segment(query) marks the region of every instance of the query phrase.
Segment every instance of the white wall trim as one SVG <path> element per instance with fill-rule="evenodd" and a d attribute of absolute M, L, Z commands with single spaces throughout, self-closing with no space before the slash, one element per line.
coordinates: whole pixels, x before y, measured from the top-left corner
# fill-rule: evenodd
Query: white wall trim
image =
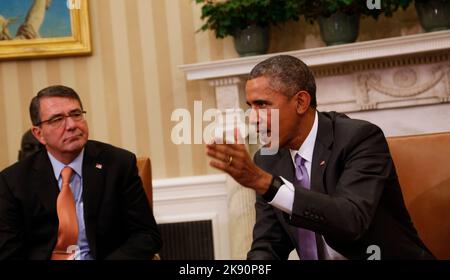
<path fill-rule="evenodd" d="M 157 189 L 167 187 L 171 187 L 191 185 L 197 186 L 202 185 L 206 185 L 214 183 L 225 183 L 228 177 L 224 174 L 216 174 L 214 175 L 197 176 L 183 177 L 170 178 L 162 179 L 155 179 L 152 181 L 154 189 Z"/>
<path fill-rule="evenodd" d="M 309 49 L 280 53 L 277 54 L 286 54 L 295 56 L 301 59 L 311 67 L 333 64 L 340 64 L 359 61 L 415 54 L 429 52 L 433 52 L 445 50 L 450 48 L 450 29 L 444 31 L 434 32 L 376 40 L 367 41 L 341 45 Z M 246 75 L 258 63 L 276 54 L 268 54 L 264 55 L 200 63 L 178 66 L 186 74 L 187 80 L 191 80 L 214 79 L 222 77 Z"/>
<path fill-rule="evenodd" d="M 228 194 L 227 192 L 226 185 L 227 179 L 225 174 L 216 175 L 196 176 L 153 180 L 154 203 L 172 203 L 172 201 L 177 201 L 181 200 L 184 201 L 188 199 L 194 200 L 220 198 L 226 198 Z"/>

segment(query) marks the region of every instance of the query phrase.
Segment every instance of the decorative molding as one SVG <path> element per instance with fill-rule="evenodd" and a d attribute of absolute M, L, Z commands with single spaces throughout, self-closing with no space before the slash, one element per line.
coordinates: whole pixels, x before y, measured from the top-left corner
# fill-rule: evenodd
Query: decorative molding
<path fill-rule="evenodd" d="M 154 179 L 152 182 L 154 189 L 158 189 L 171 187 L 178 187 L 185 186 L 189 185 L 198 187 L 216 183 L 220 184 L 225 183 L 227 179 L 226 175 L 222 174 L 215 174 L 217 175 L 197 176 L 185 177 L 181 177 L 161 179 Z"/>
<path fill-rule="evenodd" d="M 301 59 L 307 64 L 314 69 L 318 68 L 318 75 L 335 75 L 338 73 L 351 73 L 356 71 L 367 70 L 376 68 L 393 67 L 392 63 L 396 65 L 406 63 L 410 64 L 419 63 L 428 63 L 448 60 L 449 55 L 447 51 L 450 47 L 450 30 L 434 32 L 399 37 L 368 41 L 342 45 L 308 49 L 282 53 L 295 56 Z M 276 54 L 268 54 L 266 55 L 256 56 L 185 65 L 180 66 L 180 69 L 186 73 L 187 80 L 192 80 L 213 79 L 232 76 L 236 77 L 248 74 L 253 67 L 258 63 Z M 435 55 L 425 57 L 411 58 L 428 52 L 433 52 Z M 408 58 L 402 58 L 391 61 L 390 58 L 409 56 Z M 353 66 L 346 66 L 349 62 Z"/>
<path fill-rule="evenodd" d="M 447 71 L 446 80 L 446 91 L 447 99 L 450 94 L 450 71 Z M 448 98 L 447 101 L 449 101 Z"/>
<path fill-rule="evenodd" d="M 398 83 L 396 79 L 399 73 L 403 73 L 399 75 L 409 75 L 411 80 L 411 85 L 407 85 L 394 87 L 383 83 L 381 80 L 381 76 L 372 73 L 359 75 L 358 80 L 360 84 L 361 91 L 364 95 L 368 95 L 368 93 L 371 89 L 375 90 L 380 93 L 393 97 L 403 98 L 416 96 L 421 94 L 435 86 L 439 82 L 445 77 L 444 72 L 441 67 L 437 67 L 433 69 L 433 78 L 426 82 L 420 85 L 415 85 L 417 78 L 416 72 L 410 69 L 410 68 L 398 70 L 394 75 L 394 83 Z"/>
<path fill-rule="evenodd" d="M 214 87 L 225 86 L 235 85 L 239 84 L 243 82 L 241 78 L 235 77 L 227 77 L 229 78 L 224 78 L 214 79 L 209 81 L 209 85 Z"/>
<path fill-rule="evenodd" d="M 240 98 L 239 97 L 243 91 L 243 79 L 240 77 L 229 77 L 227 78 L 223 78 L 213 79 L 209 81 L 210 86 L 215 87 L 215 91 L 217 104 L 217 108 L 223 111 L 230 109 L 239 108 L 239 102 Z"/>
<path fill-rule="evenodd" d="M 153 180 L 154 203 L 164 202 L 164 203 L 181 200 L 185 201 L 189 199 L 210 199 L 227 197 L 228 193 L 226 188 L 227 176 L 223 173 L 218 175 L 196 176 Z"/>
<path fill-rule="evenodd" d="M 393 81 L 393 85 L 383 82 L 383 76 L 387 77 L 391 75 L 381 72 L 377 74 L 373 73 L 365 73 L 357 75 L 357 81 L 358 83 L 356 95 L 356 103 L 360 106 L 360 110 L 370 110 L 377 109 L 379 104 L 384 103 L 385 108 L 390 107 L 402 107 L 416 105 L 436 103 L 442 103 L 449 102 L 450 92 L 448 89 L 448 77 L 450 74 L 450 65 L 438 65 L 430 67 L 425 73 L 429 75 L 429 79 L 421 78 L 425 81 L 417 85 L 418 75 L 418 70 L 408 67 L 400 68 L 395 71 L 392 76 Z M 432 90 L 442 82 L 443 86 L 441 90 Z M 377 98 L 374 98 L 375 94 Z"/>
<path fill-rule="evenodd" d="M 361 61 L 351 63 L 347 63 L 335 65 L 328 65 L 317 67 L 311 67 L 315 77 L 337 76 L 367 71 L 385 69 L 408 66 L 438 63 L 450 60 L 450 54 L 447 52 L 438 52 L 436 53 L 420 53 L 407 56 L 387 57 L 375 60 Z"/>
<path fill-rule="evenodd" d="M 397 71 L 396 72 L 393 77 L 393 81 L 395 85 L 404 88 L 410 87 L 414 86 L 417 82 L 417 73 L 409 67 L 405 67 Z"/>

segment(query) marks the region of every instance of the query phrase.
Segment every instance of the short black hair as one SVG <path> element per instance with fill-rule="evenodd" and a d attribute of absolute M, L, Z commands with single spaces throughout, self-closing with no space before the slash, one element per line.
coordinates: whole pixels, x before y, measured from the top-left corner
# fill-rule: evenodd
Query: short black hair
<path fill-rule="evenodd" d="M 20 149 L 18 155 L 18 160 L 20 161 L 29 156 L 35 153 L 40 150 L 45 149 L 45 146 L 40 143 L 34 136 L 31 131 L 31 129 L 29 129 L 22 136 Z"/>
<path fill-rule="evenodd" d="M 40 90 L 37 94 L 31 101 L 29 109 L 31 121 L 34 126 L 37 126 L 41 122 L 40 115 L 40 99 L 48 97 L 63 97 L 77 100 L 83 110 L 83 106 L 79 95 L 71 88 L 66 86 L 60 85 L 53 85 Z"/>
<path fill-rule="evenodd" d="M 311 98 L 310 106 L 313 108 L 317 108 L 316 91 L 316 85 L 313 73 L 305 63 L 296 57 L 288 55 L 278 55 L 269 58 L 259 63 L 251 70 L 249 80 L 264 76 L 270 78 L 270 85 L 273 89 L 278 91 L 288 97 L 292 97 L 298 92 L 302 90 L 306 91 L 310 94 Z"/>

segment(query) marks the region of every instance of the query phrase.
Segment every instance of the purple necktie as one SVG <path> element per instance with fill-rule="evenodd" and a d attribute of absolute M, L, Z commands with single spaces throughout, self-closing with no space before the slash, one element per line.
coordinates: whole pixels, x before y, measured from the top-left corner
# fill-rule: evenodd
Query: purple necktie
<path fill-rule="evenodd" d="M 300 249 L 300 260 L 318 260 L 317 248 L 315 234 L 314 232 L 303 228 L 298 228 L 298 237 Z M 298 154 L 295 154 L 295 175 L 297 183 L 306 189 L 310 189 L 310 183 L 308 173 L 305 164 L 305 159 Z"/>

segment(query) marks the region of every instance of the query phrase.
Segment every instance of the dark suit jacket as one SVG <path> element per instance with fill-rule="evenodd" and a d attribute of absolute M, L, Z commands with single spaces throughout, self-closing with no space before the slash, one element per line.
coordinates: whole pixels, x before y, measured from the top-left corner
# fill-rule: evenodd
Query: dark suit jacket
<path fill-rule="evenodd" d="M 318 130 L 313 155 L 311 174 L 311 191 L 295 185 L 295 194 L 291 216 L 269 205 L 261 196 L 257 196 L 256 206 L 256 223 L 254 227 L 252 247 L 248 254 L 248 259 L 286 259 L 293 248 L 297 249 L 297 227 L 309 229 L 323 236 L 328 245 L 348 259 L 364 259 L 370 256 L 366 251 L 370 245 L 380 246 L 381 259 L 421 259 L 434 258 L 419 238 L 406 209 L 393 162 L 384 135 L 378 127 L 365 121 L 353 120 L 342 114 L 332 113 L 318 113 Z M 258 152 L 254 158 L 255 163 L 266 171 L 274 175 L 281 176 L 294 183 L 294 168 L 289 149 L 281 149 L 276 155 L 264 156 Z M 323 245 L 317 237 L 319 249 Z"/>
<path fill-rule="evenodd" d="M 161 241 L 159 232 L 139 177 L 134 154 L 107 144 L 94 141 L 88 141 L 85 147 L 85 152 L 83 162 L 83 198 L 86 233 L 92 256 L 96 259 L 149 259 L 161 249 Z M 45 149 L 7 168 L 0 173 L 0 259 L 49 259 L 57 240 L 58 220 L 56 210 L 56 201 L 59 190 L 48 155 Z M 101 164 L 101 168 L 97 168 L 96 164 Z"/>

